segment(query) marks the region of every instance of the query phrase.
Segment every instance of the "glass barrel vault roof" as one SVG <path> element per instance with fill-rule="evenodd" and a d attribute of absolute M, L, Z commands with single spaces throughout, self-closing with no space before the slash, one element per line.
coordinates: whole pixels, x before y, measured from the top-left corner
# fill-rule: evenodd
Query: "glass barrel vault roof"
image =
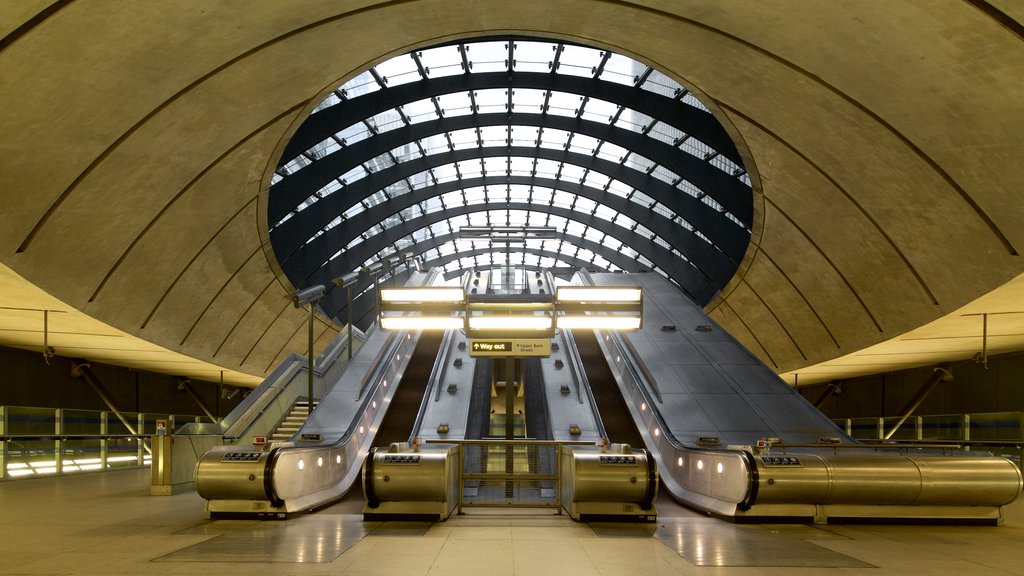
<path fill-rule="evenodd" d="M 664 275 L 699 304 L 704 304 L 732 278 L 749 242 L 753 208 L 751 182 L 733 143 L 705 106 L 684 87 L 650 67 L 622 55 L 579 45 L 517 38 L 504 38 L 441 45 L 392 58 L 347 81 L 323 100 L 293 136 L 272 178 L 268 210 L 269 237 L 282 269 L 296 287 L 323 283 L 399 252 L 418 255 L 428 267 L 441 267 L 450 278 L 473 268 L 510 263 L 531 268 L 651 271 Z M 459 226 L 555 226 L 558 237 L 513 245 L 458 238 Z M 335 319 L 346 319 L 346 299 L 341 290 L 332 290 L 320 307 Z M 373 307 L 365 279 L 355 291 L 354 318 L 360 319 Z"/>

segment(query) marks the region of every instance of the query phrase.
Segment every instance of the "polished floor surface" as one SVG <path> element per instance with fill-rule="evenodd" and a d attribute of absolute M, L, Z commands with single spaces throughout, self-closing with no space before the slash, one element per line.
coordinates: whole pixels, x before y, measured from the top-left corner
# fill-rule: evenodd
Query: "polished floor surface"
<path fill-rule="evenodd" d="M 356 574 L 474 576 L 503 575 L 547 576 L 600 575 L 829 574 L 908 575 L 1024 574 L 1024 499 L 1004 509 L 1006 523 L 1000 527 L 889 526 L 736 525 L 696 514 L 667 502 L 661 502 L 659 521 L 653 524 L 579 524 L 563 516 L 528 513 L 474 511 L 442 523 L 361 522 L 358 501 L 346 501 L 320 512 L 286 521 L 208 520 L 195 492 L 159 498 L 148 495 L 148 469 L 55 478 L 0 482 L 0 576 L 91 574 L 148 574 L 242 576 Z"/>

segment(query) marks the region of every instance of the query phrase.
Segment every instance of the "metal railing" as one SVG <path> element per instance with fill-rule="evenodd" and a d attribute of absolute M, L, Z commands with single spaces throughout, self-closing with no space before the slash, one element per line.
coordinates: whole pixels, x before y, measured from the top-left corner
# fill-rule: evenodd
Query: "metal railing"
<path fill-rule="evenodd" d="M 464 507 L 529 508 L 554 508 L 560 515 L 562 506 L 562 454 L 564 446 L 594 446 L 594 442 L 572 441 L 567 442 L 522 439 L 444 440 L 430 439 L 427 443 L 458 444 L 458 514 L 463 513 Z"/>
<path fill-rule="evenodd" d="M 887 445 L 896 445 L 925 442 L 963 450 L 982 449 L 1013 459 L 1020 465 L 1024 456 L 1024 412 L 984 413 L 925 415 L 912 416 L 899 426 L 888 440 L 884 439 L 886 432 L 893 429 L 899 417 L 881 417 L 833 419 L 849 436 L 866 443 L 883 443 Z"/>
<path fill-rule="evenodd" d="M 131 433 L 123 422 L 110 411 L 104 411 L 8 406 L 0 406 L 0 480 L 5 480 L 143 467 L 151 465 L 151 436 L 157 433 L 157 421 L 166 422 L 168 432 L 184 423 L 201 421 L 201 416 L 121 412 L 122 416 L 135 428 L 136 433 Z"/>

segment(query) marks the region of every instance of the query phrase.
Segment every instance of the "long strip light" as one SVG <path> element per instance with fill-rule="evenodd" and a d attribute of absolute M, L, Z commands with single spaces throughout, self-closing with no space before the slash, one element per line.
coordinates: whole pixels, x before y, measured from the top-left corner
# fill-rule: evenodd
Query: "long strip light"
<path fill-rule="evenodd" d="M 384 288 L 380 289 L 381 302 L 448 302 L 453 303 L 465 301 L 465 295 L 462 288 L 428 287 L 423 288 Z"/>
<path fill-rule="evenodd" d="M 454 329 L 461 329 L 465 326 L 462 318 L 453 316 L 382 316 L 380 320 L 382 329 L 389 330 L 412 330 L 435 329 L 445 330 Z"/>
<path fill-rule="evenodd" d="M 642 297 L 640 287 L 558 287 L 556 291 L 556 302 L 640 302 Z"/>
<path fill-rule="evenodd" d="M 604 329 L 633 330 L 641 328 L 642 318 L 638 316 L 559 316 L 556 321 L 558 329 Z"/>
<path fill-rule="evenodd" d="M 548 330 L 552 328 L 552 320 L 550 316 L 534 315 L 499 315 L 476 316 L 470 316 L 469 321 L 469 328 L 477 330 Z"/>

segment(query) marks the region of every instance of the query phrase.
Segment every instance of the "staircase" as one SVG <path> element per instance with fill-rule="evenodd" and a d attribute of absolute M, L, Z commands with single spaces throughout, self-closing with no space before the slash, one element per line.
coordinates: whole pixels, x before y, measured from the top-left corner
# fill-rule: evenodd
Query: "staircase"
<path fill-rule="evenodd" d="M 308 418 L 308 402 L 301 400 L 294 405 L 289 413 L 282 421 L 273 432 L 270 437 L 270 441 L 286 441 L 296 434 Z M 318 403 L 314 401 L 313 405 L 314 409 Z"/>

